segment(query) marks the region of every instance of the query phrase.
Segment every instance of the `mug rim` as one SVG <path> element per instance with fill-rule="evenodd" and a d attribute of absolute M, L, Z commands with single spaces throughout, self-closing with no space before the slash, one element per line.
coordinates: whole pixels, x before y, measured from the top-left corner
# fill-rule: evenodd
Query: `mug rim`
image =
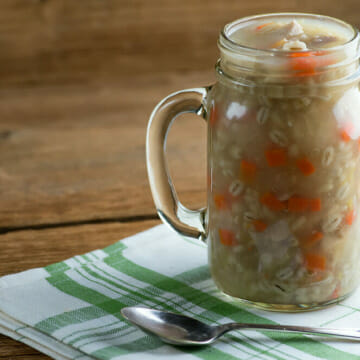
<path fill-rule="evenodd" d="M 335 52 L 351 45 L 357 40 L 359 39 L 360 34 L 358 29 L 353 25 L 347 22 L 331 16 L 308 13 L 296 12 L 280 12 L 278 13 L 268 13 L 253 15 L 237 19 L 225 25 L 220 32 L 218 43 L 220 50 L 223 48 L 233 52 L 249 52 L 253 54 L 257 53 L 259 57 L 264 55 L 269 56 L 288 56 L 294 51 L 287 51 L 275 49 L 261 49 L 241 44 L 234 41 L 230 38 L 229 31 L 232 28 L 240 24 L 259 19 L 265 19 L 269 17 L 290 17 L 288 16 L 300 17 L 326 19 L 344 26 L 352 30 L 353 34 L 345 43 L 331 48 L 309 50 L 297 50 L 296 53 L 307 53 L 310 51 L 314 53 L 319 52 L 326 52 L 327 54 Z M 356 50 L 356 58 L 360 58 L 359 49 Z"/>

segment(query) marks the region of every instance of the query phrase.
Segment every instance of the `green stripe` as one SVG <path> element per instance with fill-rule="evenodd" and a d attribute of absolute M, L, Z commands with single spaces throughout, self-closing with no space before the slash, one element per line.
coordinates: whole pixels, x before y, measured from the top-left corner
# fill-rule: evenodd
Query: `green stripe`
<path fill-rule="evenodd" d="M 85 255 L 82 255 L 82 258 L 86 260 L 88 262 L 92 262 L 92 261 L 87 254 L 83 254 Z"/>
<path fill-rule="evenodd" d="M 197 274 L 199 274 L 196 278 L 196 280 L 200 280 L 208 278 L 208 271 L 206 267 L 201 268 L 203 269 L 197 269 L 193 270 L 193 273 L 196 271 Z M 122 251 L 125 247 L 122 243 L 121 246 L 113 246 L 111 247 L 115 248 L 117 253 Z M 182 277 L 183 277 L 184 281 L 186 277 L 190 278 L 194 276 L 192 275 L 190 271 L 188 274 L 184 273 Z M 261 351 L 261 350 L 254 347 L 250 344 L 245 343 L 243 344 L 251 348 L 255 351 Z M 152 294 L 155 290 L 155 295 L 158 296 L 161 294 L 153 288 Z M 203 293 L 201 294 L 206 297 L 207 295 Z M 197 297 L 197 302 L 201 299 Z M 179 306 L 179 303 L 174 304 L 178 306 Z M 108 281 L 108 279 L 104 279 L 104 281 Z M 118 283 L 113 285 L 118 286 Z M 95 275 L 97 274 L 93 273 L 91 274 Z M 215 300 L 218 302 L 217 298 Z M 84 268 L 84 265 L 81 267 Z M 93 281 L 91 280 L 89 279 L 89 281 Z M 78 259 L 75 260 L 79 261 Z M 103 284 L 100 285 L 104 286 Z"/>
<path fill-rule="evenodd" d="M 46 279 L 49 283 L 61 291 L 91 304 L 95 305 L 107 313 L 111 314 L 120 319 L 123 319 L 119 313 L 119 309 L 127 305 L 120 302 L 116 299 L 112 299 L 94 290 L 80 284 L 70 278 L 64 273 L 62 274 L 57 274 Z"/>
<path fill-rule="evenodd" d="M 165 345 L 158 339 L 147 335 L 142 338 L 126 344 L 122 344 L 118 346 L 109 346 L 91 353 L 92 356 L 105 360 L 109 360 L 114 357 L 121 355 L 132 353 L 139 353 L 157 349 Z"/>
<path fill-rule="evenodd" d="M 49 283 L 65 293 L 79 298 L 83 300 L 93 304 L 110 313 L 117 317 L 121 316 L 118 312 L 120 308 L 124 307 L 124 303 L 119 302 L 118 299 L 116 300 L 111 299 L 100 293 L 96 291 L 79 284 L 75 281 L 74 281 L 65 274 L 57 274 L 48 278 Z M 134 349 L 145 351 L 149 350 L 149 347 L 145 346 L 143 349 L 139 348 L 138 342 Z M 220 354 L 218 358 L 226 358 L 227 354 L 219 351 L 216 352 Z M 126 348 L 123 343 L 121 346 L 123 352 Z M 213 352 L 215 350 L 209 347 L 207 351 Z M 158 344 L 162 344 L 161 342 Z"/>
<path fill-rule="evenodd" d="M 124 323 L 122 322 L 124 321 L 118 320 L 111 323 L 101 326 L 93 327 L 75 331 L 72 333 L 67 335 L 60 339 L 63 342 L 67 342 L 66 338 L 72 337 L 76 335 L 80 335 L 80 334 L 88 332 L 106 328 L 111 326 L 119 324 L 119 325 Z M 91 333 L 90 334 L 91 336 Z"/>
<path fill-rule="evenodd" d="M 259 352 L 257 353 L 262 353 L 276 348 L 277 346 L 281 346 L 281 344 L 277 343 L 276 345 L 272 347 L 268 347 L 267 349 L 259 349 L 252 345 L 252 342 L 259 343 L 260 343 L 260 341 L 255 339 L 255 338 L 249 336 L 242 332 L 239 332 L 242 336 L 248 340 L 250 342 L 243 342 L 243 341 L 239 339 L 239 337 L 232 335 L 232 333 L 227 334 L 228 339 L 230 344 L 236 343 L 240 341 L 242 341 L 243 345 L 246 345 L 253 350 Z M 223 316 L 211 311 L 206 311 L 201 314 L 201 316 L 211 319 L 210 323 L 212 324 L 217 323 L 223 318 Z M 279 357 L 278 355 L 269 353 L 268 355 L 273 357 L 278 360 L 283 360 L 284 358 Z M 285 355 L 285 360 L 287 357 L 288 359 L 288 354 L 283 354 Z M 290 360 L 295 360 L 298 358 L 292 357 L 292 359 Z M 263 346 L 269 346 L 266 344 L 262 343 Z"/>
<path fill-rule="evenodd" d="M 111 256 L 104 259 L 103 261 L 117 270 L 144 282 L 148 283 L 165 291 L 172 289 L 173 292 L 189 301 L 203 294 L 202 292 L 196 289 L 192 288 L 177 280 L 151 270 L 134 263 L 122 256 L 120 263 L 118 257 Z M 359 360 L 359 357 L 331 347 L 327 345 L 311 339 L 299 334 L 287 334 L 264 332 L 267 336 L 286 345 L 291 346 L 299 350 L 321 358 L 324 356 L 330 360 L 337 360 L 340 358 L 343 360 Z M 223 302 L 209 295 L 208 298 L 209 302 L 216 305 L 208 305 L 208 303 L 201 305 L 209 310 L 213 311 L 226 317 L 232 318 L 234 321 L 260 323 L 277 324 L 270 320 L 248 312 L 228 303 Z"/>
<path fill-rule="evenodd" d="M 179 295 L 178 291 L 177 286 L 183 287 L 183 283 L 178 283 L 175 281 L 180 280 L 188 282 L 194 282 L 194 279 L 191 277 L 194 275 L 193 270 L 180 275 L 178 279 L 172 280 L 176 282 L 170 286 L 163 288 L 162 285 L 166 285 L 169 279 L 163 275 L 153 272 L 150 270 L 146 269 L 127 260 L 124 262 L 122 258 L 120 269 L 117 267 L 119 259 L 117 256 L 120 255 L 124 248 L 127 248 L 122 243 L 117 243 L 105 249 L 105 252 L 112 255 L 110 259 L 105 259 L 105 262 L 109 265 L 115 268 L 119 271 L 126 273 L 124 270 L 124 263 L 127 267 L 129 261 L 132 267 L 140 267 L 136 270 L 139 270 L 151 273 L 151 278 L 155 274 L 160 276 L 162 278 L 155 280 L 155 284 L 151 281 L 145 281 L 146 282 L 151 283 L 155 286 L 167 292 L 172 291 L 180 296 L 184 297 L 183 293 L 187 294 L 187 289 L 182 288 L 180 291 L 181 295 Z M 353 355 L 334 349 L 324 344 L 322 344 L 312 340 L 313 344 L 316 348 L 312 350 L 310 345 L 310 352 L 308 347 L 304 344 L 299 343 L 294 345 L 289 345 L 289 342 L 294 342 L 294 340 L 299 340 L 300 336 L 295 338 L 291 335 L 290 339 L 286 341 L 286 345 L 292 346 L 302 351 L 309 352 L 313 355 L 322 357 L 325 355 L 331 355 L 330 359 L 335 359 L 335 355 L 337 357 L 341 356 L 342 359 L 345 359 L 343 355 L 347 356 L 346 359 L 359 359 Z M 66 264 L 60 263 L 58 264 L 54 264 L 46 269 L 50 272 L 55 273 L 64 269 L 66 270 L 70 268 Z M 209 306 L 209 298 L 213 297 L 205 295 L 207 301 L 206 306 L 209 310 L 209 312 L 216 310 L 216 304 L 214 307 L 210 302 Z M 265 322 L 274 323 L 270 321 L 253 314 L 249 314 L 252 320 L 257 320 L 253 317 L 261 319 L 261 322 Z M 144 275 L 139 277 L 139 273 L 138 272 L 136 278 L 141 281 L 144 281 Z M 201 291 L 191 288 L 191 293 L 198 292 L 202 294 L 205 294 Z M 213 304 L 218 303 L 222 301 L 215 298 L 213 298 Z M 247 313 L 242 310 L 240 316 L 242 321 L 244 321 L 243 313 Z M 230 315 L 224 315 L 224 311 L 218 311 L 223 316 L 228 316 Z M 133 277 L 133 272 L 131 271 L 127 274 Z M 221 306 L 228 305 L 233 306 L 224 302 Z M 279 340 L 279 336 L 275 335 L 275 340 Z M 306 338 L 302 338 L 308 343 L 310 341 Z M 324 354 L 324 347 L 328 349 Z M 235 307 L 236 311 L 239 312 L 239 308 Z M 116 259 L 113 252 L 117 253 Z M 71 291 L 70 295 L 74 295 L 73 291 Z M 117 355 L 119 354 L 119 348 L 115 348 L 118 350 Z M 189 293 L 185 299 L 188 300 Z M 236 315 L 231 314 L 235 319 Z M 195 297 L 198 301 L 197 293 Z M 161 282 L 159 287 L 158 280 Z M 301 347 L 306 346 L 305 350 Z M 282 338 L 286 340 L 286 336 Z M 326 354 L 329 350 L 330 354 Z M 226 313 L 229 312 L 227 308 Z M 117 283 L 116 286 L 120 286 Z M 271 335 L 268 332 L 267 335 Z M 318 349 L 320 345 L 321 349 Z M 90 290 L 92 289 L 84 288 Z M 76 284 L 80 286 L 82 285 Z M 262 352 L 264 353 L 264 349 Z"/>
<path fill-rule="evenodd" d="M 334 318 L 321 324 L 320 326 L 326 326 L 334 322 L 342 319 L 346 317 L 355 313 L 357 312 L 355 310 L 349 313 L 346 313 L 341 316 Z"/>
<path fill-rule="evenodd" d="M 115 243 L 103 249 L 103 252 L 109 255 L 114 256 L 122 255 L 123 249 L 124 251 L 127 247 L 122 241 Z"/>
<path fill-rule="evenodd" d="M 253 355 L 253 356 L 246 360 L 257 359 L 258 359 L 261 354 L 266 355 L 270 357 L 274 357 L 276 359 L 280 360 L 284 359 L 280 357 L 276 354 L 270 352 L 276 350 L 276 347 L 281 345 L 277 345 L 275 346 L 270 348 L 262 351 L 258 354 Z M 292 360 L 294 360 L 297 358 L 292 357 Z M 288 355 L 287 356 L 288 358 Z"/>
<path fill-rule="evenodd" d="M 89 336 L 85 335 L 75 340 L 68 343 L 70 345 L 74 345 L 75 342 L 79 342 L 79 341 L 88 339 L 96 337 L 96 338 L 79 345 L 73 346 L 76 348 L 81 348 L 89 344 L 100 341 L 106 341 L 106 342 L 112 339 L 118 339 L 121 337 L 129 335 L 136 332 L 136 331 L 137 330 L 132 327 L 131 328 L 126 324 L 123 322 L 121 327 L 115 328 L 110 330 L 98 332 L 94 333 Z M 100 338 L 105 336 L 106 338 L 103 340 L 99 340 Z M 114 335 L 112 336 L 107 336 L 109 335 Z"/>
<path fill-rule="evenodd" d="M 96 358 L 97 358 L 105 360 L 109 360 L 117 356 L 129 354 L 127 353 L 129 352 L 125 350 L 116 346 L 109 346 L 93 352 L 93 353 L 90 354 Z"/>
<path fill-rule="evenodd" d="M 190 353 L 199 357 L 206 360 L 238 360 L 239 358 L 232 355 L 219 350 L 213 347 L 198 347 L 196 348 L 186 348 L 185 347 L 184 352 Z"/>
<path fill-rule="evenodd" d="M 170 310 L 174 309 L 168 303 L 172 303 L 175 305 L 179 305 L 179 302 L 175 302 L 170 299 L 163 298 L 163 302 L 154 301 L 154 297 L 161 297 L 161 293 L 157 290 L 152 287 L 148 286 L 144 288 L 137 287 L 133 284 L 131 285 L 137 289 L 136 291 L 128 288 L 129 285 L 124 282 L 120 277 L 116 277 L 110 274 L 104 270 L 100 268 L 95 265 L 93 265 L 96 269 L 98 271 L 116 280 L 125 284 L 124 286 L 117 283 L 89 269 L 89 273 L 94 277 L 106 282 L 114 286 L 122 289 L 128 294 L 134 295 L 134 297 L 129 297 L 134 300 L 134 304 L 141 303 L 145 301 L 149 301 L 155 304 L 157 303 L 162 305 L 165 309 Z"/>
<path fill-rule="evenodd" d="M 209 279 L 210 274 L 207 266 L 203 266 L 184 273 L 179 276 L 183 281 L 190 280 L 198 282 Z M 136 293 L 141 293 L 144 297 L 147 291 L 152 295 L 160 296 L 161 295 L 157 289 L 153 287 L 148 287 L 144 289 L 138 288 Z M 82 269 L 85 270 L 90 271 L 92 276 L 101 279 L 106 282 L 109 282 L 109 280 L 90 270 L 88 267 L 82 266 Z M 264 351 L 264 349 L 257 348 L 250 343 L 244 341 L 242 345 L 255 351 L 258 352 Z M 173 300 L 174 307 L 178 308 L 182 305 L 186 305 L 189 303 L 185 299 L 179 300 L 179 298 L 175 304 Z M 171 301 L 171 300 L 163 298 L 165 302 L 161 304 L 163 308 L 167 308 L 169 310 L 173 310 L 173 308 L 169 307 L 167 303 Z M 113 278 L 115 278 L 114 276 L 99 268 L 95 264 L 91 264 L 98 270 Z M 229 345 L 245 353 L 245 350 L 236 345 L 236 342 Z M 259 341 L 254 340 L 243 334 L 242 335 L 250 341 L 254 343 L 259 343 Z M 202 320 L 207 320 L 209 324 L 213 322 L 201 315 L 197 314 L 197 316 L 201 316 Z M 117 248 L 117 252 L 122 251 L 127 247 L 123 246 Z M 196 303 L 199 304 L 200 300 L 202 300 L 200 295 L 200 297 L 196 297 Z M 203 298 L 205 299 L 209 296 L 205 293 L 201 292 Z M 118 284 L 110 281 L 113 286 L 119 286 Z M 218 299 L 214 298 L 216 304 L 220 303 Z M 118 276 L 117 281 L 123 281 Z M 153 299 L 147 297 L 148 300 L 153 301 Z M 190 309 L 184 309 L 191 313 Z M 120 259 L 117 255 L 116 260 Z M 86 278 L 90 281 L 94 281 L 93 280 Z M 265 347 L 267 345 L 261 344 Z"/>
<path fill-rule="evenodd" d="M 109 280 L 103 277 L 89 269 L 87 266 L 83 266 L 82 269 L 85 270 L 94 277 L 100 279 L 104 281 L 109 281 Z M 173 307 L 167 306 L 169 305 L 165 302 L 170 300 L 164 298 L 164 302 L 157 303 L 170 310 L 173 310 Z M 185 305 L 189 303 L 184 299 L 182 300 L 178 300 L 174 305 L 180 307 L 178 306 L 182 304 Z M 106 287 L 106 286 L 85 276 L 79 272 L 78 273 L 79 275 L 84 277 L 88 280 L 101 285 L 102 286 Z M 250 345 L 251 344 L 244 343 L 245 347 L 249 347 L 254 349 L 254 351 L 262 351 L 259 349 L 257 349 Z M 117 284 L 112 281 L 110 281 L 112 285 L 117 287 Z M 76 343 L 79 339 L 76 339 L 71 342 L 72 344 Z M 154 302 L 153 298 L 149 297 L 146 298 L 150 300 L 150 301 Z M 156 291 L 156 295 L 162 295 L 157 291 Z M 231 345 L 235 348 L 237 348 L 238 347 L 234 344 Z M 106 333 L 99 333 L 98 335 L 102 334 L 106 335 Z M 135 301 L 135 304 L 139 303 L 139 301 Z M 206 296 L 206 294 L 202 293 L 203 296 Z M 140 299 L 140 304 L 141 302 L 144 299 Z M 90 335 L 88 335 L 84 337 L 90 337 Z M 149 287 L 149 289 L 155 289 L 150 287 Z M 244 352 L 243 348 L 240 350 Z M 115 292 L 117 291 L 113 290 L 111 290 Z M 154 291 L 151 292 L 154 293 Z"/>
<path fill-rule="evenodd" d="M 190 279 L 191 278 L 195 279 L 198 281 L 202 281 L 209 278 L 208 267 L 204 266 L 192 270 L 192 274 L 189 272 L 181 274 L 181 278 L 185 279 L 186 278 Z M 170 310 L 174 310 L 176 308 L 182 307 L 184 311 L 187 311 L 191 313 L 191 311 L 189 308 L 184 308 L 186 307 L 182 305 L 188 305 L 188 301 L 184 299 L 179 300 L 179 299 L 175 302 L 169 299 L 163 298 L 164 302 L 158 303 L 165 309 Z M 153 298 L 145 296 L 148 292 L 152 295 L 157 291 L 151 286 L 144 288 L 138 288 L 137 293 L 141 293 L 147 299 L 154 302 Z M 209 296 L 205 293 L 201 292 L 200 296 L 196 297 L 195 301 L 191 301 L 197 306 L 201 306 L 201 302 L 204 298 L 205 301 Z M 243 345 L 255 351 L 259 352 L 264 350 L 255 347 L 251 344 L 244 342 Z M 213 323 L 213 319 L 212 321 L 201 314 L 196 314 L 192 313 L 194 315 L 200 316 L 203 320 L 207 320 L 208 323 Z M 98 274 L 93 273 L 92 275 L 96 277 L 101 278 L 105 281 L 110 281 L 107 279 L 102 277 Z M 101 271 L 109 276 L 114 277 L 114 276 L 109 274 L 102 269 L 97 268 L 98 271 Z M 171 308 L 167 303 L 171 302 L 175 305 Z M 215 304 L 219 304 L 219 300 L 216 299 Z M 231 344 L 234 348 L 238 348 L 235 344 Z M 118 276 L 117 281 L 122 281 Z M 159 296 L 158 290 L 157 292 L 156 296 Z M 258 342 L 256 341 L 252 339 L 253 342 Z M 245 351 L 241 349 L 239 350 Z"/>
<path fill-rule="evenodd" d="M 43 268 L 50 274 L 54 274 L 58 272 L 62 272 L 70 269 L 70 267 L 66 264 L 64 262 L 60 262 L 58 263 L 52 264 Z"/>
<path fill-rule="evenodd" d="M 48 278 L 49 283 L 64 292 L 77 297 L 83 300 L 98 306 L 106 311 L 110 311 L 114 315 L 114 304 L 116 307 L 116 311 L 118 311 L 122 304 L 115 300 L 110 299 L 94 290 L 84 287 L 63 274 L 55 276 L 57 278 L 51 277 Z M 122 344 L 121 348 L 117 347 L 102 349 L 109 354 L 103 357 L 100 349 L 92 354 L 102 359 L 109 359 L 114 356 L 118 356 L 124 354 L 135 351 L 137 352 L 146 351 L 156 348 L 164 344 L 159 340 L 154 341 L 155 338 L 151 337 L 145 337 L 147 338 L 137 340 L 128 344 Z M 216 350 L 217 356 L 213 359 L 227 359 L 232 360 L 237 358 L 227 356 L 226 354 Z M 214 352 L 214 349 L 208 348 L 208 351 Z M 210 359 L 212 358 L 207 356 L 206 359 Z"/>
<path fill-rule="evenodd" d="M 121 345 L 121 348 L 114 346 L 110 346 L 97 351 L 91 353 L 92 356 L 100 358 L 104 360 L 110 360 L 114 357 L 125 354 L 132 353 L 140 353 L 146 351 L 153 350 L 159 347 L 151 344 L 150 339 L 152 338 L 148 337 L 147 338 L 141 339 L 128 344 Z M 222 352 L 215 348 L 211 347 L 182 347 L 181 349 L 177 346 L 177 350 L 187 353 L 191 354 L 205 360 L 239 360 L 239 358 L 229 354 Z M 159 354 L 159 359 L 165 356 L 163 353 Z M 165 346 L 162 342 L 162 346 Z M 144 350 L 138 350 L 140 349 L 146 349 Z"/>
<path fill-rule="evenodd" d="M 99 308 L 91 306 L 86 307 L 50 317 L 45 320 L 38 322 L 34 327 L 41 331 L 51 334 L 55 331 L 66 326 L 91 320 L 102 317 L 108 315 L 107 313 Z"/>
<path fill-rule="evenodd" d="M 202 306 L 201 300 L 203 299 L 207 301 L 207 306 L 217 306 L 222 303 L 216 298 L 211 298 L 211 301 L 209 301 L 209 296 L 205 293 L 201 292 L 197 293 L 194 293 L 193 288 L 189 288 L 189 293 L 187 299 L 183 299 L 174 303 L 175 307 L 180 307 L 181 304 L 187 305 L 189 300 L 197 306 Z M 189 272 L 180 275 L 180 277 L 184 278 L 188 277 L 190 279 L 191 277 L 195 278 L 200 281 L 204 280 L 209 278 L 208 268 L 205 266 L 192 270 L 193 274 Z M 243 342 L 243 346 L 247 347 L 255 351 L 260 352 L 264 349 L 260 349 L 247 342 Z M 192 314 L 199 317 L 209 323 L 214 322 L 210 319 L 205 317 L 201 314 Z M 153 287 L 149 287 L 140 290 L 144 291 L 148 291 L 154 293 L 155 291 Z M 161 304 L 164 308 L 168 308 L 168 305 L 165 303 Z M 238 348 L 235 343 L 231 344 L 234 348 Z M 120 258 L 116 257 L 115 261 L 118 262 Z M 235 311 L 239 312 L 239 308 L 235 308 Z M 171 288 L 166 287 L 166 291 Z M 242 349 L 238 349 L 241 351 L 246 351 Z M 250 339 L 254 342 L 257 340 Z M 169 301 L 168 299 L 164 299 L 165 301 Z M 192 312 L 188 308 L 187 311 Z M 124 261 L 121 258 L 120 262 Z M 171 311 L 175 308 L 170 308 Z M 195 277 L 194 274 L 198 274 Z"/>
<path fill-rule="evenodd" d="M 119 311 L 125 304 L 121 302 L 116 299 L 112 299 L 94 290 L 88 288 L 78 283 L 70 278 L 65 274 L 57 274 L 54 276 L 50 276 L 47 280 L 50 284 L 59 290 L 67 294 L 71 295 L 96 306 L 106 312 L 106 313 L 111 314 L 117 318 L 123 320 L 119 312 Z M 124 353 L 124 349 L 120 352 Z"/>

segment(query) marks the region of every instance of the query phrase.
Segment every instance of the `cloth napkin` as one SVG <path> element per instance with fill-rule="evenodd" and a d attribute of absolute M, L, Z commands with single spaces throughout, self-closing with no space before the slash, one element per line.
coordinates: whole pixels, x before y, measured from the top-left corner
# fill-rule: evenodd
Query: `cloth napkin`
<path fill-rule="evenodd" d="M 192 316 L 209 324 L 221 324 L 232 321 L 257 323 L 306 325 L 334 327 L 360 327 L 360 291 L 340 304 L 330 308 L 313 312 L 292 314 L 275 313 L 239 307 L 222 295 L 216 288 L 209 274 L 206 245 L 198 241 L 182 238 L 163 225 L 156 227 L 123 240 L 102 250 L 97 250 L 50 266 L 0 278 L 0 333 L 27 344 L 55 359 L 105 359 L 129 360 L 134 359 L 170 359 L 183 360 L 198 359 L 220 360 L 242 359 L 281 360 L 350 359 L 360 359 L 360 342 L 271 332 L 245 331 L 233 331 L 211 346 L 186 348 L 170 346 L 132 326 L 123 319 L 119 311 L 123 306 L 138 305 L 169 310 Z"/>

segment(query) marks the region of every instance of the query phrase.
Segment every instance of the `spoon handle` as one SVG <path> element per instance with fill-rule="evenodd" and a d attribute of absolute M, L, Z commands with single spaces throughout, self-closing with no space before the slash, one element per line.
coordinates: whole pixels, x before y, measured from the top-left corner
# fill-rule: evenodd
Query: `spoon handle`
<path fill-rule="evenodd" d="M 248 324 L 234 323 L 230 323 L 219 326 L 219 332 L 218 336 L 222 335 L 229 331 L 236 330 L 264 330 L 275 331 L 288 332 L 308 334 L 325 336 L 338 337 L 352 339 L 360 339 L 360 330 L 356 329 L 347 328 L 339 329 L 312 327 L 299 326 L 283 325 L 261 324 Z"/>

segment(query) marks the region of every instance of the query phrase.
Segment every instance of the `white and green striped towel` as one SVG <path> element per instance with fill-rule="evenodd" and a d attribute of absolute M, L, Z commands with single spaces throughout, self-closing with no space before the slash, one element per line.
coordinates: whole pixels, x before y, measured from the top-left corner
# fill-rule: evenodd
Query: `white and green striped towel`
<path fill-rule="evenodd" d="M 139 304 L 150 307 L 175 311 L 192 316 L 209 323 L 224 323 L 230 321 L 340 327 L 360 327 L 360 291 L 340 305 L 320 311 L 296 314 L 284 314 L 239 308 L 220 295 L 210 278 L 207 262 L 206 246 L 200 242 L 182 239 L 165 226 L 161 225 L 126 239 L 102 250 L 98 250 L 50 266 L 0 278 L 0 332 L 35 348 L 57 359 L 117 359 L 121 360 L 136 359 L 170 359 L 185 360 L 198 359 L 221 360 L 242 359 L 271 360 L 360 359 L 360 343 L 350 341 L 328 340 L 300 335 L 291 335 L 267 332 L 243 331 L 232 332 L 212 346 L 196 348 L 182 348 L 169 346 L 133 327 L 122 318 L 119 311 L 124 306 Z"/>

